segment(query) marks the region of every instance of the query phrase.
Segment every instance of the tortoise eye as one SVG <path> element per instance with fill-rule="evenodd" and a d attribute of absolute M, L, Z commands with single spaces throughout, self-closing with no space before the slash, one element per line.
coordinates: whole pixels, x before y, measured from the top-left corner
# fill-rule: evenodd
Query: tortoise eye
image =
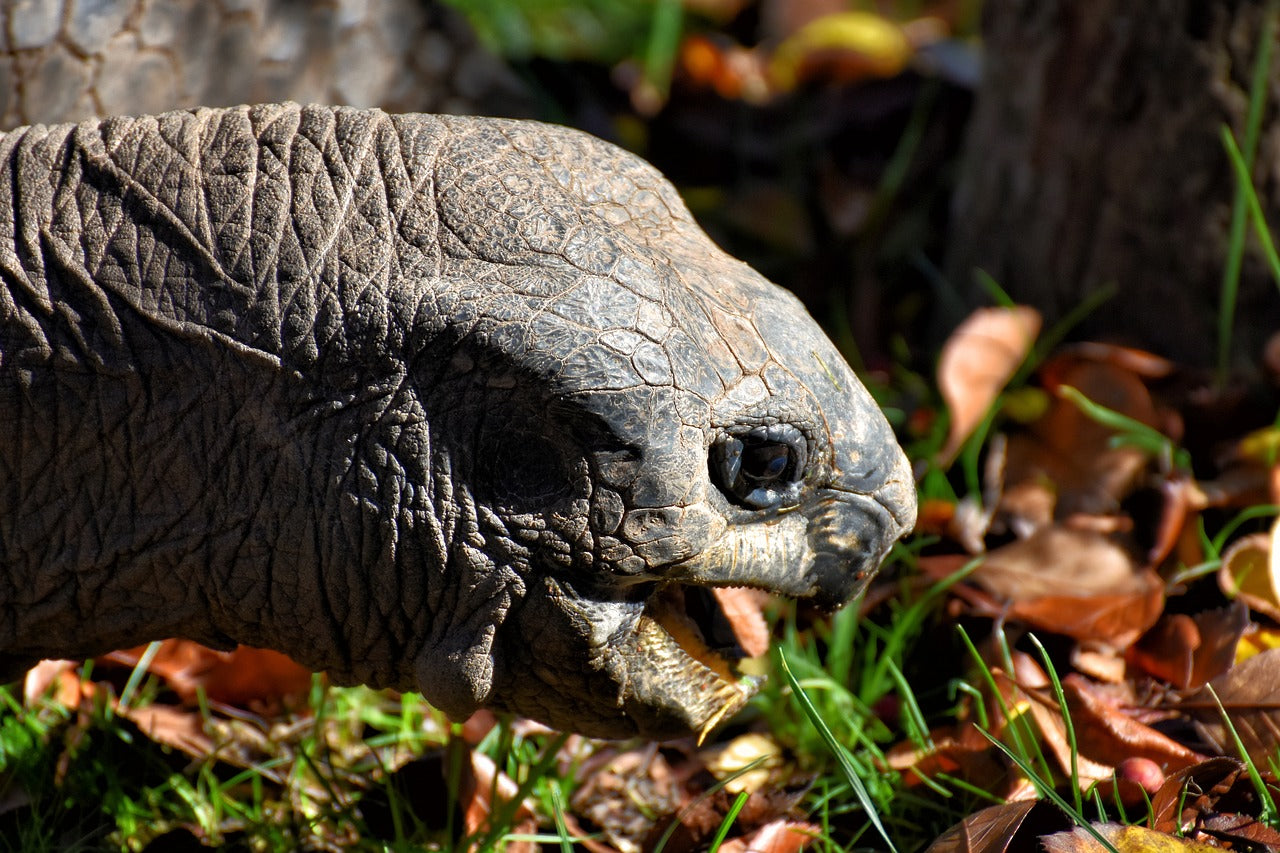
<path fill-rule="evenodd" d="M 764 443 L 755 446 L 745 447 L 742 452 L 742 462 L 740 472 L 745 479 L 759 483 L 768 484 L 780 479 L 792 461 L 793 451 L 789 445 L 778 443 Z"/>
<path fill-rule="evenodd" d="M 711 467 L 717 486 L 733 502 L 761 510 L 796 502 L 805 471 L 807 452 L 804 437 L 796 428 L 786 424 L 776 424 L 765 427 L 757 427 L 744 434 L 723 436 L 712 448 Z"/>

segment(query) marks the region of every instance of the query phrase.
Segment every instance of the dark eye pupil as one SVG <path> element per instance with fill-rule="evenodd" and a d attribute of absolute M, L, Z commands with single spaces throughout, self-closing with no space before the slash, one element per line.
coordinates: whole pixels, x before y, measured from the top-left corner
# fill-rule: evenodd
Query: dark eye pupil
<path fill-rule="evenodd" d="M 742 475 L 751 480 L 758 482 L 770 482 L 778 479 L 785 473 L 790 457 L 790 450 L 787 445 L 769 443 L 757 445 L 744 449 L 741 470 Z"/>
<path fill-rule="evenodd" d="M 730 501 L 751 508 L 761 509 L 797 504 L 800 500 L 807 469 L 807 449 L 804 435 L 790 424 L 773 424 L 759 427 L 738 435 L 724 435 L 711 447 L 709 458 L 711 478 Z"/>

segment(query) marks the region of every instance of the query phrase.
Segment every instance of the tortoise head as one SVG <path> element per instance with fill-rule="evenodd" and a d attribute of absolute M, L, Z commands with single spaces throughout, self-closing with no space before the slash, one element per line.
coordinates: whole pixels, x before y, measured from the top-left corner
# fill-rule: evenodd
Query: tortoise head
<path fill-rule="evenodd" d="M 718 250 L 696 225 L 670 186 L 648 164 L 590 137 L 570 131 L 495 123 L 472 168 L 451 154 L 456 172 L 440 175 L 440 208 L 446 233 L 459 234 L 468 251 L 443 269 L 453 281 L 467 281 L 458 298 L 473 318 L 454 344 L 459 374 L 442 382 L 453 400 L 472 392 L 487 413 L 482 425 L 468 424 L 464 448 L 483 539 L 520 578 L 521 593 L 492 640 L 492 689 L 476 699 L 561 727 L 601 736 L 668 736 L 707 729 L 742 705 L 754 690 L 754 679 L 739 677 L 712 587 L 749 587 L 835 609 L 859 595 L 894 541 L 915 524 L 915 490 L 908 463 L 881 412 L 836 349 L 794 297 Z M 479 193 L 510 199 L 493 213 L 525 224 L 515 236 L 494 225 L 463 227 L 465 199 Z"/>

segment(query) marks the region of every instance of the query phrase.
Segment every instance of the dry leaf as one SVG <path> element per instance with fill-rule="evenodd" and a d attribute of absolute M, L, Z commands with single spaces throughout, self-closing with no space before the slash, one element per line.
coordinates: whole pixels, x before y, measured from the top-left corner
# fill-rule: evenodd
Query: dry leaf
<path fill-rule="evenodd" d="M 1154 572 L 1136 567 L 1131 557 L 1110 538 L 1093 532 L 1054 526 L 1038 529 L 1032 536 L 991 551 L 968 579 L 1009 604 L 1007 614 L 1030 625 L 1080 640 L 1105 643 L 1118 648 L 1127 647 L 1156 622 L 1164 605 L 1163 584 Z"/>
<path fill-rule="evenodd" d="M 968 437 L 982 421 L 1002 390 L 1029 352 L 1040 330 L 1041 318 L 1038 312 L 1026 306 L 1009 308 L 986 308 L 975 311 L 952 334 L 944 346 L 938 362 L 937 379 L 940 393 L 950 413 L 950 429 L 947 440 L 939 455 L 943 459 L 952 459 Z"/>
<path fill-rule="evenodd" d="M 1107 853 L 1108 849 L 1124 853 L 1221 853 L 1219 847 L 1186 839 L 1137 826 L 1109 824 L 1093 824 L 1093 829 L 1106 840 L 1110 847 L 1105 846 L 1091 833 L 1082 827 L 1046 836 L 1040 840 L 1046 853 Z"/>
<path fill-rule="evenodd" d="M 1054 517 L 1060 519 L 1075 514 L 1114 514 L 1149 464 L 1144 451 L 1128 446 L 1111 447 L 1114 431 L 1090 419 L 1073 402 L 1055 394 L 1047 412 L 1024 432 L 1010 435 L 1005 472 L 1005 491 L 1016 495 L 1026 485 L 1051 487 L 1056 493 Z M 1156 426 L 1159 416 L 1147 388 L 1136 374 L 1111 364 L 1075 359 L 1056 359 L 1042 367 L 1041 378 L 1050 391 L 1064 384 L 1075 388 L 1092 401 L 1148 425 Z M 1017 507 L 1002 505 L 1002 509 L 1012 514 Z"/>
<path fill-rule="evenodd" d="M 909 788 L 923 784 L 927 780 L 942 774 L 961 779 L 983 790 L 995 792 L 1005 790 L 1012 779 L 1009 766 L 973 723 L 962 723 L 957 726 L 946 726 L 932 730 L 929 734 L 930 748 L 922 749 L 909 741 L 897 744 L 885 753 L 886 766 L 902 773 L 903 780 Z"/>
<path fill-rule="evenodd" d="M 41 697 L 48 695 L 51 700 L 68 708 L 77 707 L 82 697 L 92 692 L 92 685 L 83 682 L 78 671 L 79 664 L 75 661 L 63 660 L 43 660 L 38 663 L 25 674 L 23 685 L 24 706 L 33 708 Z"/>
<path fill-rule="evenodd" d="M 1233 849 L 1249 850 L 1264 849 L 1273 851 L 1280 848 L 1280 832 L 1268 825 L 1251 816 L 1236 814 L 1213 814 L 1205 817 L 1200 826 L 1207 841 L 1219 849 L 1229 846 Z"/>
<path fill-rule="evenodd" d="M 1181 705 L 1193 720 L 1200 735 L 1223 754 L 1235 754 L 1234 743 L 1222 720 L 1221 713 L 1214 699 L 1214 693 L 1225 710 L 1248 755 L 1262 768 L 1280 745 L 1280 649 L 1272 649 L 1248 658 L 1188 697 Z"/>
<path fill-rule="evenodd" d="M 1172 774 L 1152 798 L 1150 826 L 1158 831 L 1185 835 L 1201 824 L 1206 816 L 1221 813 L 1241 813 L 1255 817 L 1261 810 L 1251 779 L 1243 762 L 1234 758 L 1217 756 Z"/>
<path fill-rule="evenodd" d="M 1076 674 L 1069 674 L 1061 681 L 1076 735 L 1078 751 L 1096 761 L 1116 766 L 1131 758 L 1150 759 L 1166 771 L 1183 768 L 1202 761 L 1203 757 L 1131 715 L 1103 690 Z"/>
<path fill-rule="evenodd" d="M 726 789 L 733 793 L 759 790 L 771 783 L 776 783 L 772 771 L 782 764 L 782 749 L 770 736 L 759 733 L 748 733 L 735 738 L 727 744 L 703 751 L 707 768 L 717 779 L 723 780 Z"/>
<path fill-rule="evenodd" d="M 1239 641 L 1250 624 L 1248 608 L 1240 601 L 1229 607 L 1202 612 L 1194 615 L 1174 614 L 1163 617 L 1128 653 L 1129 662 L 1180 689 L 1196 688 L 1227 671 L 1234 664 Z"/>
<path fill-rule="evenodd" d="M 719 849 L 725 853 L 797 853 L 809 843 L 823 836 L 821 828 L 813 824 L 785 819 L 779 819 L 765 825 L 757 830 L 747 839 L 733 839 L 724 843 Z"/>
<path fill-rule="evenodd" d="M 206 731 L 201 713 L 197 710 L 176 707 L 171 705 L 150 704 L 141 707 L 117 708 L 124 716 L 133 721 L 149 740 L 175 748 L 196 759 L 204 760 L 214 754 L 215 744 Z"/>
<path fill-rule="evenodd" d="M 610 749 L 597 752 L 579 769 L 578 776 L 582 783 L 574 793 L 571 802 L 573 812 L 598 827 L 608 842 L 625 853 L 639 853 L 644 838 L 649 834 L 655 815 L 667 815 L 674 811 L 680 802 L 679 785 L 671 764 L 655 744 L 646 744 L 639 748 L 618 751 Z"/>
<path fill-rule="evenodd" d="M 974 813 L 942 834 L 927 848 L 926 853 L 1039 853 L 1039 837 L 1071 826 L 1070 819 L 1047 800 L 1036 799 L 991 806 Z"/>
<path fill-rule="evenodd" d="M 1146 379 L 1162 379 L 1171 375 L 1175 370 L 1174 363 L 1162 357 L 1146 351 L 1114 344 L 1099 342 L 1078 342 L 1061 347 L 1055 354 L 1054 362 L 1061 364 L 1068 360 L 1084 360 L 1111 365 Z"/>
<path fill-rule="evenodd" d="M 991 551 L 968 578 L 1000 598 L 1016 602 L 1024 602 L 1049 597 L 1090 597 L 1109 594 L 1146 594 L 1149 579 L 1137 569 L 1130 555 L 1110 538 L 1093 532 L 1076 530 L 1060 526 L 1051 526 L 1039 530 L 1029 538 L 1016 541 Z"/>
<path fill-rule="evenodd" d="M 1280 518 L 1267 534 L 1257 533 L 1241 537 L 1224 552 L 1218 575 L 1219 586 L 1229 598 L 1237 598 L 1254 610 L 1280 622 L 1280 550 L 1277 546 L 1277 538 L 1280 534 Z"/>
<path fill-rule="evenodd" d="M 200 687 L 210 701 L 258 712 L 273 710 L 292 700 L 304 699 L 310 689 L 313 673 L 278 651 L 241 646 L 230 652 L 219 652 L 189 640 L 172 639 L 163 641 L 148 670 L 162 678 L 186 704 L 195 704 Z M 131 667 L 136 665 L 147 647 L 141 646 L 109 653 L 103 660 Z"/>
<path fill-rule="evenodd" d="M 495 811 L 512 802 L 519 792 L 519 786 L 488 757 L 474 750 L 468 750 L 471 763 L 470 780 L 473 784 L 460 798 L 464 805 L 464 826 L 468 835 L 476 835 L 488 829 L 490 817 Z M 518 833 L 533 834 L 538 829 L 531 800 L 523 800 L 517 805 L 510 821 Z M 512 842 L 505 849 L 514 853 L 537 850 L 537 845 L 530 842 Z"/>
<path fill-rule="evenodd" d="M 770 596 L 760 590 L 740 588 L 714 588 L 712 592 L 731 627 L 736 640 L 748 657 L 760 657 L 769 651 L 771 632 L 762 610 Z"/>

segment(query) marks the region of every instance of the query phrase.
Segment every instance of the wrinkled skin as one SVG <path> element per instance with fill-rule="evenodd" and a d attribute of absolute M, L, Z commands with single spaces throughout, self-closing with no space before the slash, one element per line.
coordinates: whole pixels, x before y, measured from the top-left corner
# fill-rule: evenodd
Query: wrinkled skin
<path fill-rule="evenodd" d="M 893 541 L 914 523 L 915 499 L 909 469 L 884 419 L 838 353 L 795 299 L 720 252 L 696 226 L 670 186 L 649 165 L 585 134 L 539 124 L 283 105 L 188 112 L 20 130 L 0 138 L 0 278 L 0 674 L 12 675 L 39 657 L 78 657 L 177 634 L 220 648 L 238 643 L 277 648 L 341 681 L 413 689 L 456 718 L 487 705 L 588 734 L 666 736 L 707 729 L 750 694 L 729 669 L 665 628 L 701 622 L 678 608 L 705 586 L 752 586 L 836 608 L 858 593 Z"/>

